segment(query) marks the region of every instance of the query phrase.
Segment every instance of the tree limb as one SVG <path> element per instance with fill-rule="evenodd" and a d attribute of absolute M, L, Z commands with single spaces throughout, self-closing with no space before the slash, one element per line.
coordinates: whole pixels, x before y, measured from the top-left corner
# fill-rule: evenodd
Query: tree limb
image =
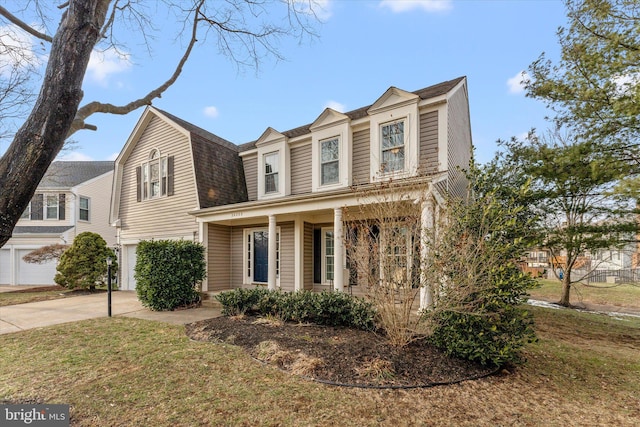
<path fill-rule="evenodd" d="M 0 16 L 4 17 L 9 21 L 23 30 L 37 38 L 51 43 L 54 39 L 48 35 L 37 31 L 31 27 L 9 12 L 7 9 L 0 5 Z"/>

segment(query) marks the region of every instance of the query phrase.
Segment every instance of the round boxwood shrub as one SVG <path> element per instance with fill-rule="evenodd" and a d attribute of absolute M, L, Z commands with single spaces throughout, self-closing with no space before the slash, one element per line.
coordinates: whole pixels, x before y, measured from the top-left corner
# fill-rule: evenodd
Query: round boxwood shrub
<path fill-rule="evenodd" d="M 136 290 L 139 299 L 144 306 L 156 311 L 173 310 L 178 307 L 194 305 L 200 301 L 199 289 L 202 281 L 206 277 L 205 266 L 205 249 L 201 244 L 187 241 L 158 240 L 160 241 L 141 241 L 136 248 L 137 259 L 135 268 Z"/>

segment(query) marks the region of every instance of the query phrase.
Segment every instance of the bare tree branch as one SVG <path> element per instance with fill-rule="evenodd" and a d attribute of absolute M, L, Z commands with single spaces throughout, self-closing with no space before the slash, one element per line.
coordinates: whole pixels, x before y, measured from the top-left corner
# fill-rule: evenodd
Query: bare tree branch
<path fill-rule="evenodd" d="M 6 8 L 0 6 L 0 16 L 4 17 L 9 21 L 23 30 L 37 38 L 51 43 L 54 39 L 48 35 L 37 31 L 9 12 Z"/>

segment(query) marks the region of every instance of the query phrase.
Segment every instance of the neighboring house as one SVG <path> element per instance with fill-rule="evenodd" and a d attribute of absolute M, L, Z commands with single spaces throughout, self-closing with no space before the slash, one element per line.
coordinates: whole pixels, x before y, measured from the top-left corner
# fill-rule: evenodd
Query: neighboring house
<path fill-rule="evenodd" d="M 111 247 L 115 244 L 115 233 L 108 220 L 111 189 L 113 178 L 113 161 L 55 161 L 50 166 L 38 187 L 34 196 L 14 229 L 11 239 L 0 250 L 0 285 L 51 285 L 56 271 L 56 263 L 33 264 L 24 262 L 23 257 L 34 249 L 53 244 L 71 244 L 77 234 L 87 231 L 95 232 L 101 235 Z"/>
<path fill-rule="evenodd" d="M 146 109 L 116 160 L 111 218 L 121 246 L 122 289 L 134 289 L 135 246 L 141 239 L 191 239 L 202 242 L 207 248 L 208 277 L 203 284 L 204 292 L 252 286 L 259 284 L 288 291 L 330 289 L 364 292 L 358 278 L 346 269 L 346 250 L 342 239 L 344 227 L 343 212 L 362 203 L 352 188 L 420 176 L 429 181 L 429 196 L 423 206 L 424 218 L 433 218 L 437 207 L 447 194 L 465 197 L 468 183 L 461 168 L 468 167 L 472 148 L 466 77 L 462 77 L 412 92 L 391 87 L 371 105 L 344 113 L 327 108 L 310 124 L 282 132 L 269 128 L 255 141 L 238 146 L 151 106 Z"/>

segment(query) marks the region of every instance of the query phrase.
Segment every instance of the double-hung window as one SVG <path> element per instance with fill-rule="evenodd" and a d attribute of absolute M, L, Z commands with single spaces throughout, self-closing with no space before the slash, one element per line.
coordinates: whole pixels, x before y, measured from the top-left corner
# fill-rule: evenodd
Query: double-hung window
<path fill-rule="evenodd" d="M 154 149 L 149 156 L 149 160 L 141 165 L 137 172 L 139 179 L 139 184 L 138 201 L 157 198 L 165 196 L 169 196 L 173 194 L 173 157 L 161 156 L 159 151 Z"/>
<path fill-rule="evenodd" d="M 383 124 L 380 129 L 381 133 L 382 169 L 383 173 L 397 172 L 405 170 L 405 143 L 404 120 Z"/>
<path fill-rule="evenodd" d="M 278 152 L 272 152 L 264 155 L 264 178 L 265 188 L 264 190 L 265 194 L 270 193 L 277 193 L 279 190 L 278 184 L 279 166 L 279 159 Z"/>
<path fill-rule="evenodd" d="M 59 206 L 59 198 L 58 194 L 48 194 L 45 198 L 46 205 L 45 206 L 45 219 L 59 219 L 59 210 L 58 212 Z"/>
<path fill-rule="evenodd" d="M 325 141 L 321 141 L 321 185 L 334 184 L 339 182 L 339 138 L 333 138 Z"/>
<path fill-rule="evenodd" d="M 80 196 L 79 201 L 79 220 L 84 221 L 89 221 L 90 219 L 89 210 L 90 202 L 89 198 Z"/>

